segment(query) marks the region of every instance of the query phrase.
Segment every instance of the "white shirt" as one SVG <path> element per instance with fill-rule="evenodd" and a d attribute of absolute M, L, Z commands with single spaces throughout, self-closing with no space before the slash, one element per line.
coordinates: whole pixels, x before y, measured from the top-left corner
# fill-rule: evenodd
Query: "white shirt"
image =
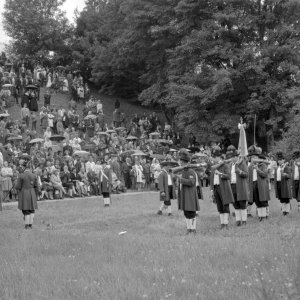
<path fill-rule="evenodd" d="M 172 183 L 172 179 L 170 174 L 168 174 L 168 186 L 172 186 L 173 184 Z"/>
<path fill-rule="evenodd" d="M 95 166 L 97 165 L 93 162 L 88 161 L 86 164 L 86 171 L 88 172 L 90 170 L 95 171 Z"/>
<path fill-rule="evenodd" d="M 220 183 L 219 175 L 215 174 L 214 175 L 214 185 L 219 185 Z"/>
<path fill-rule="evenodd" d="M 278 167 L 277 172 L 277 177 L 276 178 L 278 182 L 281 182 L 281 176 L 282 178 L 281 174 L 281 170 L 282 171 L 281 167 Z"/>
<path fill-rule="evenodd" d="M 294 179 L 295 180 L 299 180 L 299 168 L 296 164 L 295 166 Z"/>
<path fill-rule="evenodd" d="M 255 169 L 253 169 L 253 181 L 257 181 L 257 170 Z"/>
<path fill-rule="evenodd" d="M 235 164 L 232 164 L 231 173 L 231 182 L 232 184 L 236 184 L 236 175 L 235 168 Z"/>

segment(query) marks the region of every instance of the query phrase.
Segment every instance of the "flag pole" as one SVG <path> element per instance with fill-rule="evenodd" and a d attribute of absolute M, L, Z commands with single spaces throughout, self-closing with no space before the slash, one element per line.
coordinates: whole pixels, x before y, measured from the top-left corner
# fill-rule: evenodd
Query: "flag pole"
<path fill-rule="evenodd" d="M 255 113 L 254 118 L 254 143 L 252 144 L 256 145 L 256 125 L 257 117 Z"/>

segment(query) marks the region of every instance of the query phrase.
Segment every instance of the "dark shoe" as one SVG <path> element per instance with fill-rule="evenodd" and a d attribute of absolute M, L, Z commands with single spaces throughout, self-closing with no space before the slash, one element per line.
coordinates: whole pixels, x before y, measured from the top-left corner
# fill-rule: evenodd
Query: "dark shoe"
<path fill-rule="evenodd" d="M 228 224 L 224 224 L 224 227 L 227 231 L 229 228 Z"/>
<path fill-rule="evenodd" d="M 285 212 L 283 212 L 284 217 L 287 213 Z"/>
<path fill-rule="evenodd" d="M 28 225 L 29 229 L 32 229 L 33 228 L 32 224 L 30 224 Z"/>
<path fill-rule="evenodd" d="M 259 221 L 262 222 L 263 221 L 263 217 L 259 217 Z"/>
<path fill-rule="evenodd" d="M 157 213 L 157 215 L 162 215 L 162 211 L 160 209 Z"/>
<path fill-rule="evenodd" d="M 242 222 L 241 224 L 241 221 L 236 221 L 236 226 L 241 226 Z"/>
<path fill-rule="evenodd" d="M 29 229 L 29 225 L 25 225 L 24 229 Z"/>
<path fill-rule="evenodd" d="M 196 234 L 196 229 L 192 229 L 191 232 L 191 233 Z"/>
<path fill-rule="evenodd" d="M 221 224 L 220 227 L 221 230 L 225 228 L 225 224 Z"/>
<path fill-rule="evenodd" d="M 172 216 L 172 213 L 168 213 L 168 216 Z"/>
<path fill-rule="evenodd" d="M 191 233 L 193 231 L 191 229 L 187 229 L 186 234 L 187 235 Z"/>
<path fill-rule="evenodd" d="M 241 225 L 242 223 L 242 226 L 245 226 L 247 222 L 246 221 L 242 221 Z"/>

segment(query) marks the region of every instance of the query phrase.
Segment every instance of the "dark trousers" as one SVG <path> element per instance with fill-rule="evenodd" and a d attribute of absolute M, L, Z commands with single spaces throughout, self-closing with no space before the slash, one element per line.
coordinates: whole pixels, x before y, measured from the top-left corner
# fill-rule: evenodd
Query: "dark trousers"
<path fill-rule="evenodd" d="M 194 211 L 184 211 L 184 215 L 186 219 L 194 219 L 196 216 L 196 212 Z"/>
<path fill-rule="evenodd" d="M 300 203 L 300 200 L 298 200 L 299 186 L 299 180 L 294 180 L 295 192 L 295 197 L 298 203 L 299 201 Z"/>
<path fill-rule="evenodd" d="M 226 213 L 230 213 L 229 204 L 223 204 L 221 196 L 221 192 L 220 187 L 219 185 L 214 185 L 214 189 L 213 194 L 214 192 L 214 197 L 217 207 L 218 212 L 221 214 Z"/>
<path fill-rule="evenodd" d="M 129 173 L 125 173 L 123 174 L 124 178 L 124 183 L 126 188 L 128 189 L 132 186 L 131 185 L 130 173 L 128 172 Z"/>
<path fill-rule="evenodd" d="M 35 210 L 22 210 L 22 212 L 24 216 L 28 215 L 36 213 L 35 212 Z"/>
<path fill-rule="evenodd" d="M 281 192 L 281 186 L 280 182 L 277 182 L 277 190 L 278 198 L 280 201 L 280 203 L 286 203 L 286 204 L 290 203 L 290 198 L 286 198 L 282 197 Z"/>
<path fill-rule="evenodd" d="M 254 181 L 253 184 L 253 202 L 256 204 L 257 208 L 268 207 L 268 201 L 260 201 L 259 197 L 259 193 L 257 181 Z"/>
<path fill-rule="evenodd" d="M 238 201 L 237 199 L 237 195 L 236 184 L 231 184 L 232 194 L 233 192 L 234 201 L 233 205 L 235 209 L 243 210 L 246 209 L 246 205 L 247 201 L 246 200 L 242 200 Z"/>

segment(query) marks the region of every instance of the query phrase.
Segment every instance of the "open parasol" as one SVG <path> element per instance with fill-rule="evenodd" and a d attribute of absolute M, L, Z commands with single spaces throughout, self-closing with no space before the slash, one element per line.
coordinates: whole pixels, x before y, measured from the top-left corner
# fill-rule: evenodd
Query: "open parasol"
<path fill-rule="evenodd" d="M 73 154 L 73 156 L 81 156 L 79 157 L 89 156 L 90 154 L 90 153 L 86 151 L 81 150 L 79 151 L 75 151 Z"/>
<path fill-rule="evenodd" d="M 93 143 L 88 143 L 90 144 L 86 144 L 82 146 L 82 149 L 89 151 L 94 150 L 96 147 L 97 146 Z"/>
<path fill-rule="evenodd" d="M 27 84 L 26 89 L 38 89 L 38 87 L 34 85 L 28 85 Z"/>
<path fill-rule="evenodd" d="M 151 158 L 155 158 L 159 160 L 162 160 L 166 157 L 164 155 L 160 154 L 154 154 L 150 155 Z"/>
<path fill-rule="evenodd" d="M 116 130 L 114 131 L 123 131 L 127 129 L 124 127 L 118 127 L 114 129 Z"/>
<path fill-rule="evenodd" d="M 147 156 L 149 155 L 143 152 L 144 151 L 137 150 L 130 156 Z"/>
<path fill-rule="evenodd" d="M 115 130 L 111 129 L 110 129 L 106 131 L 106 133 L 111 134 L 112 133 L 116 133 Z"/>
<path fill-rule="evenodd" d="M 0 118 L 3 118 L 8 117 L 11 115 L 7 113 L 2 113 L 1 115 L 0 113 Z"/>
<path fill-rule="evenodd" d="M 65 139 L 65 137 L 61 135 L 54 135 L 50 137 L 51 142 L 52 141 L 56 141 L 59 142 Z"/>
<path fill-rule="evenodd" d="M 195 157 L 206 157 L 208 156 L 204 153 L 199 152 L 197 153 L 196 153 L 192 156 Z"/>
<path fill-rule="evenodd" d="M 44 142 L 44 139 L 40 138 L 34 138 L 36 139 L 32 139 L 29 143 L 30 144 L 40 143 Z"/>
<path fill-rule="evenodd" d="M 138 138 L 134 136 L 129 136 L 125 139 L 129 141 L 137 140 Z"/>
<path fill-rule="evenodd" d="M 96 132 L 97 135 L 109 136 L 109 134 L 105 132 Z"/>
<path fill-rule="evenodd" d="M 29 154 L 25 153 L 23 153 L 19 155 L 18 158 L 20 159 L 27 160 L 31 160 L 32 158 Z"/>
<path fill-rule="evenodd" d="M 20 136 L 12 136 L 7 139 L 9 141 L 17 141 L 20 140 L 18 141 L 23 140 L 23 137 L 19 135 Z"/>
<path fill-rule="evenodd" d="M 91 119 L 96 119 L 97 117 L 97 116 L 93 114 L 91 114 L 87 115 L 84 119 L 86 120 Z"/>
<path fill-rule="evenodd" d="M 170 144 L 170 141 L 169 141 L 165 139 L 157 139 L 153 140 L 153 142 L 162 144 L 166 144 L 166 145 Z"/>
<path fill-rule="evenodd" d="M 138 150 L 129 150 L 125 151 L 124 150 L 121 154 L 120 152 L 120 156 L 130 156 L 136 152 Z"/>
<path fill-rule="evenodd" d="M 160 133 L 158 132 L 153 132 L 148 135 L 152 137 L 158 136 L 157 137 L 161 136 L 160 135 Z"/>
<path fill-rule="evenodd" d="M 174 160 L 166 160 L 161 162 L 161 166 L 166 166 L 175 167 L 179 165 L 178 162 L 177 162 Z"/>

